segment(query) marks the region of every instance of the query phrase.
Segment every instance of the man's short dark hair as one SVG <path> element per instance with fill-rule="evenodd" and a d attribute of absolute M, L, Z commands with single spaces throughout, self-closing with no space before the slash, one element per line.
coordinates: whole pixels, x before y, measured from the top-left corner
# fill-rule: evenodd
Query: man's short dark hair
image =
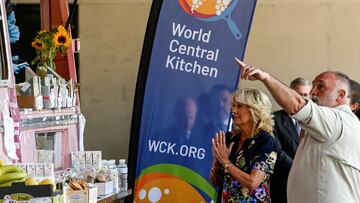
<path fill-rule="evenodd" d="M 299 77 L 295 79 L 290 83 L 290 87 L 294 89 L 296 86 L 310 86 L 310 85 L 309 81 L 303 78 Z"/>

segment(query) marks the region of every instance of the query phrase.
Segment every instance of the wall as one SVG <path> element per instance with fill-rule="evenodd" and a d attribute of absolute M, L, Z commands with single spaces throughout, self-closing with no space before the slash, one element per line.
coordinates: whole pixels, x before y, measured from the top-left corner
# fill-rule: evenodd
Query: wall
<path fill-rule="evenodd" d="M 81 108 L 87 119 L 85 134 L 85 148 L 91 150 L 97 149 L 102 150 L 105 158 L 114 158 L 127 157 L 133 100 L 139 61 L 147 20 L 152 0 L 85 0 L 79 2 L 79 16 L 81 47 L 80 61 L 81 89 Z M 268 71 L 287 84 L 295 77 L 301 76 L 312 80 L 316 74 L 326 70 L 339 70 L 360 81 L 360 13 L 360 0 L 258 0 L 245 58 L 245 62 L 261 67 Z M 243 87 L 248 86 L 257 87 L 264 90 L 262 83 L 245 81 L 239 84 Z M 279 109 L 276 104 L 273 109 Z"/>
<path fill-rule="evenodd" d="M 79 17 L 81 45 L 80 64 L 80 76 L 81 108 L 87 120 L 85 132 L 85 149 L 97 149 L 102 150 L 104 158 L 127 158 L 133 100 L 142 45 L 148 16 L 151 5 L 149 1 L 101 0 L 89 0 L 85 1 L 79 1 Z"/>
<path fill-rule="evenodd" d="M 249 41 L 245 58 L 245 62 L 262 67 L 274 75 L 288 85 L 294 77 L 301 76 L 311 80 L 319 73 L 326 70 L 338 70 L 344 72 L 354 79 L 360 81 L 360 20 L 359 16 L 360 0 L 305 0 L 301 1 L 291 0 L 260 0 L 256 9 Z M 241 86 L 253 86 L 263 88 L 262 84 L 258 82 L 251 82 L 245 81 Z M 276 104 L 275 109 L 279 108 Z"/>

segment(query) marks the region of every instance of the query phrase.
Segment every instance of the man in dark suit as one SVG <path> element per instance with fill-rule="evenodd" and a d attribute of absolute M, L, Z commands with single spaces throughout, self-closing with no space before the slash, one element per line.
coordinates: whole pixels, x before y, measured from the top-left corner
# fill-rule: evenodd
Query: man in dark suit
<path fill-rule="evenodd" d="M 292 165 L 293 159 L 300 141 L 300 128 L 295 120 L 288 115 L 285 111 L 281 110 L 274 112 L 274 122 L 275 120 L 274 132 L 277 143 L 277 149 L 278 157 L 275 166 L 274 173 L 271 178 L 271 198 L 273 203 L 287 203 L 287 196 L 286 198 L 287 191 L 287 181 L 289 172 Z M 302 78 L 296 78 L 291 82 L 290 87 L 304 97 L 308 98 L 311 88 L 311 86 L 308 81 Z"/>
<path fill-rule="evenodd" d="M 203 127 L 197 118 L 198 116 L 198 107 L 196 101 L 191 97 L 182 97 L 177 100 L 175 104 L 174 113 L 174 121 L 168 128 L 167 127 L 163 133 L 162 131 L 162 135 L 171 139 L 169 141 L 175 142 L 178 144 L 189 144 L 193 141 L 202 136 Z"/>

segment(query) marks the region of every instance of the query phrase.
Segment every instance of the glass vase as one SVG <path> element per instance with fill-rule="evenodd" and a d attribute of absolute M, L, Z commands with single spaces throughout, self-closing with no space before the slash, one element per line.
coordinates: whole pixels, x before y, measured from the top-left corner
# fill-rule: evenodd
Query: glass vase
<path fill-rule="evenodd" d="M 36 74 L 42 78 L 40 79 L 44 79 L 47 75 L 47 68 L 54 70 L 55 70 L 55 64 L 52 62 L 48 63 L 50 64 L 43 63 L 39 63 L 37 68 L 36 70 Z"/>
<path fill-rule="evenodd" d="M 44 79 L 47 75 L 47 68 L 43 65 L 39 65 L 36 70 L 36 74 L 39 76 L 40 76 L 41 79 Z"/>

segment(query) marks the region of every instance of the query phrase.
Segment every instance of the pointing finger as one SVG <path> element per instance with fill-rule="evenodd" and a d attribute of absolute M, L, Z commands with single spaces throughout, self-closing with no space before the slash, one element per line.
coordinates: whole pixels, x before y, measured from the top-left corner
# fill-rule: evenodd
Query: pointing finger
<path fill-rule="evenodd" d="M 246 65 L 246 64 L 236 57 L 234 57 L 235 61 L 242 67 L 245 67 Z"/>

